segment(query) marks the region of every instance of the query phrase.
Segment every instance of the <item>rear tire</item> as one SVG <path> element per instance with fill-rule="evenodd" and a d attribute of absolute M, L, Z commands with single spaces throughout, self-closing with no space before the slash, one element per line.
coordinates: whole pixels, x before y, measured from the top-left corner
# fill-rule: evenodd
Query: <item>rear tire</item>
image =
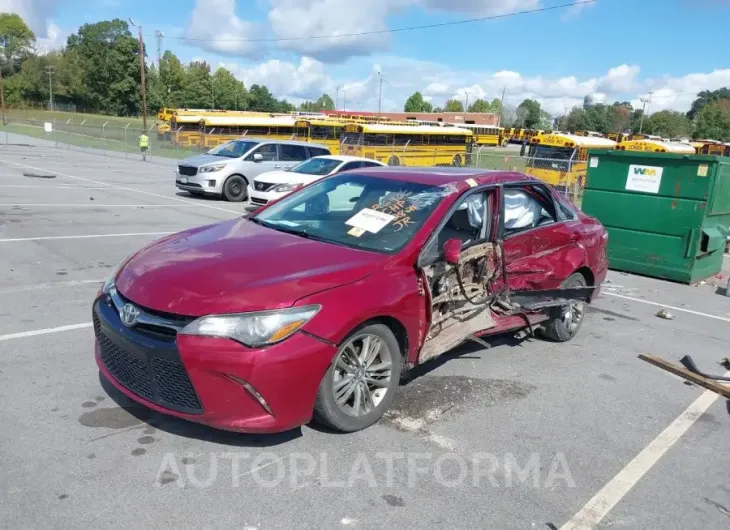
<path fill-rule="evenodd" d="M 567 306 L 558 307 L 552 309 L 551 319 L 545 325 L 541 332 L 544 337 L 557 342 L 566 342 L 574 338 L 577 334 L 583 322 L 585 314 L 585 303 L 573 303 Z M 574 273 L 563 282 L 561 288 L 569 288 L 586 287 L 587 283 L 583 275 L 579 273 Z"/>
<path fill-rule="evenodd" d="M 233 175 L 227 178 L 223 186 L 223 197 L 230 202 L 241 202 L 247 198 L 247 182 L 241 175 Z"/>
<path fill-rule="evenodd" d="M 461 155 L 458 155 L 458 154 L 453 157 L 451 165 L 454 167 L 461 167 L 462 165 L 462 160 Z"/>
<path fill-rule="evenodd" d="M 353 432 L 364 429 L 377 422 L 391 405 L 399 385 L 403 355 L 397 340 L 391 330 L 383 324 L 372 324 L 358 328 L 343 341 L 320 384 L 315 403 L 313 414 L 315 421 L 334 430 L 342 432 Z M 367 355 L 369 351 L 374 352 L 374 358 Z"/>
<path fill-rule="evenodd" d="M 398 157 L 394 156 L 391 156 L 388 160 L 388 166 L 399 166 L 401 165 L 399 160 Z"/>

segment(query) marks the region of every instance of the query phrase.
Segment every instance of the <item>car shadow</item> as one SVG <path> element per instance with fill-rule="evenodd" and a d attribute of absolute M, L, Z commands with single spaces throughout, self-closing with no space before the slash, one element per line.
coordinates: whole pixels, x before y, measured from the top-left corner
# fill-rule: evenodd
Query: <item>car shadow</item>
<path fill-rule="evenodd" d="M 490 349 L 499 346 L 519 347 L 533 338 L 531 337 L 520 339 L 508 334 L 506 335 L 497 335 L 488 339 L 489 348 L 486 348 L 482 345 L 473 341 L 468 341 L 446 352 L 435 358 L 417 366 L 409 370 L 402 377 L 400 386 L 405 386 L 417 379 L 426 375 L 452 360 L 467 360 L 482 359 L 481 355 L 474 354 L 487 352 Z"/>
<path fill-rule="evenodd" d="M 717 287 L 715 293 L 715 294 L 723 296 L 727 296 L 727 288 L 725 287 Z"/>
<path fill-rule="evenodd" d="M 171 434 L 188 438 L 230 446 L 241 447 L 271 447 L 286 443 L 302 436 L 301 428 L 294 429 L 276 434 L 249 434 L 222 430 L 158 413 L 133 401 L 121 392 L 106 379 L 103 374 L 99 373 L 99 381 L 106 394 L 122 409 L 144 423 L 152 427 Z"/>
<path fill-rule="evenodd" d="M 184 191 L 176 191 L 176 196 L 192 199 L 203 201 L 217 202 L 221 202 L 220 198 L 214 196 L 203 194 L 197 194 Z"/>

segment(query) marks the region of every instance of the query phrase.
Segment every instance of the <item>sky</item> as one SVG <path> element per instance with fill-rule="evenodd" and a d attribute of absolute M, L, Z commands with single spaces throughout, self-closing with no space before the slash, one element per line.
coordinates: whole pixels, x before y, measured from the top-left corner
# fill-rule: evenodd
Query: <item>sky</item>
<path fill-rule="evenodd" d="M 41 49 L 59 48 L 81 25 L 107 19 L 132 17 L 142 28 L 151 62 L 157 59 L 155 31 L 163 32 L 162 51 L 169 49 L 184 61 L 205 60 L 215 68 L 224 65 L 247 84 L 266 84 L 275 96 L 297 103 L 328 93 L 348 110 L 375 110 L 382 76 L 382 110 L 401 111 L 408 96 L 418 90 L 435 106 L 442 106 L 447 99 L 503 98 L 506 105 L 516 106 L 526 98 L 537 99 L 546 111 L 557 117 L 590 95 L 595 102 L 630 101 L 636 108 L 652 92 L 648 112 L 666 109 L 687 110 L 699 91 L 730 87 L 730 31 L 730 0 L 605 0 L 529 13 L 525 12 L 573 3 L 577 0 L 0 0 L 0 12 L 18 12 L 35 32 Z M 442 26 L 410 31 L 391 31 L 436 23 Z M 442 24 L 498 16 L 492 19 L 456 24 Z"/>

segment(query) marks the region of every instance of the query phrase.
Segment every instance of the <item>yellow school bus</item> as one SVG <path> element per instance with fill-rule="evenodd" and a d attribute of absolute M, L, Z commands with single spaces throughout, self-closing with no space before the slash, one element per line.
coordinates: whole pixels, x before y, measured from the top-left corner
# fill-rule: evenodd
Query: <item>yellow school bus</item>
<path fill-rule="evenodd" d="M 528 152 L 525 173 L 555 186 L 570 188 L 575 182 L 582 183 L 587 170 L 588 153 L 590 149 L 611 149 L 617 145 L 615 141 L 606 138 L 587 136 L 578 136 L 570 134 L 543 134 L 532 138 Z"/>
<path fill-rule="evenodd" d="M 197 115 L 180 115 L 175 113 L 171 119 L 170 124 L 170 129 L 169 133 L 174 143 L 182 147 L 200 146 L 201 131 L 202 125 L 201 120 L 201 116 Z"/>
<path fill-rule="evenodd" d="M 633 141 L 636 140 L 653 140 L 660 141 L 663 139 L 659 136 L 657 135 L 643 134 L 636 133 L 629 135 L 628 139 Z"/>
<path fill-rule="evenodd" d="M 696 154 L 695 148 L 691 144 L 676 142 L 667 142 L 659 140 L 647 139 L 642 140 L 633 140 L 625 141 L 615 146 L 616 150 L 635 151 L 658 152 L 684 154 Z"/>
<path fill-rule="evenodd" d="M 509 140 L 505 133 L 505 129 L 501 127 L 490 126 L 471 124 L 448 124 L 473 131 L 473 143 L 478 146 L 495 146 L 506 147 Z"/>
<path fill-rule="evenodd" d="M 606 138 L 607 138 L 614 141 L 618 143 L 620 143 L 624 141 L 629 140 L 630 134 L 626 133 L 612 132 L 610 132 L 606 134 Z"/>
<path fill-rule="evenodd" d="M 695 141 L 689 142 L 695 149 L 697 154 L 706 154 L 715 155 L 726 156 L 727 146 L 719 141 L 711 140 L 699 140 Z"/>
<path fill-rule="evenodd" d="M 275 139 L 286 140 L 295 138 L 295 127 L 296 121 L 293 116 L 278 116 L 274 117 L 260 116 L 206 116 L 202 121 L 203 128 L 202 130 L 201 145 L 208 148 L 212 148 L 243 136 L 256 137 L 264 137 L 268 139 Z"/>
<path fill-rule="evenodd" d="M 392 166 L 463 166 L 470 158 L 473 136 L 472 131 L 459 127 L 406 126 L 402 125 L 348 123 L 344 127 L 340 149 L 340 154 L 347 155 L 360 156 L 380 161 Z"/>
<path fill-rule="evenodd" d="M 596 131 L 578 130 L 580 131 L 575 131 L 574 135 L 588 137 L 586 136 L 595 137 L 606 137 L 601 133 Z"/>
<path fill-rule="evenodd" d="M 296 139 L 303 141 L 319 143 L 327 146 L 332 154 L 336 155 L 340 154 L 340 139 L 344 130 L 345 121 L 338 119 L 298 119 L 295 123 L 295 135 Z"/>

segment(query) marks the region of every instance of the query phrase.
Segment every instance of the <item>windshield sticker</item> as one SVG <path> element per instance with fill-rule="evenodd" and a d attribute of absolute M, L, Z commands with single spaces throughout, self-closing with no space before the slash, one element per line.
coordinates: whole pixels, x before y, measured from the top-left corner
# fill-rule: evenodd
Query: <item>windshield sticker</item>
<path fill-rule="evenodd" d="M 365 230 L 360 228 L 354 227 L 347 232 L 347 234 L 355 237 L 359 237 L 365 233 Z"/>
<path fill-rule="evenodd" d="M 395 218 L 395 216 L 390 214 L 368 208 L 364 208 L 348 220 L 347 220 L 345 224 L 373 233 L 377 233 Z"/>

